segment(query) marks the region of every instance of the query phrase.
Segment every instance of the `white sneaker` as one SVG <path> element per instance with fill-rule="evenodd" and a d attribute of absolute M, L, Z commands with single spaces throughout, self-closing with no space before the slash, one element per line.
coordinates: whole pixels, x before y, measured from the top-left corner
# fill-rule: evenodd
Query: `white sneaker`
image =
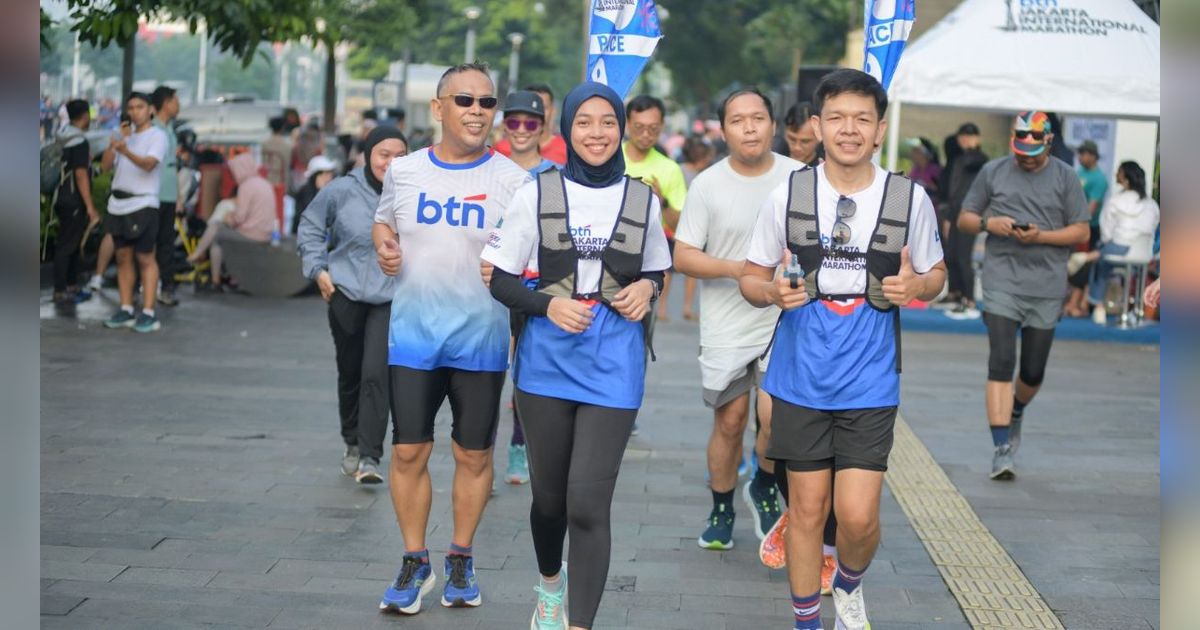
<path fill-rule="evenodd" d="M 1107 326 L 1107 312 L 1105 306 L 1100 303 L 1093 308 L 1092 315 L 1092 319 L 1095 324 L 1101 326 Z"/>
<path fill-rule="evenodd" d="M 833 597 L 836 617 L 835 630 L 870 630 L 871 626 L 866 616 L 863 594 L 863 587 L 861 583 L 853 592 L 847 593 L 839 588 L 833 588 Z"/>
<path fill-rule="evenodd" d="M 94 292 L 98 293 L 98 292 L 102 291 L 103 286 L 103 282 L 101 276 L 97 275 L 92 275 L 87 284 L 87 287 Z"/>

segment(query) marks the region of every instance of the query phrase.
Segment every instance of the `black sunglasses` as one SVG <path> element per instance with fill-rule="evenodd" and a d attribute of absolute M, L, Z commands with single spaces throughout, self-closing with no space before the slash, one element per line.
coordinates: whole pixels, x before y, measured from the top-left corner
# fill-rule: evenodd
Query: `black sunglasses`
<path fill-rule="evenodd" d="M 493 96 L 475 97 L 471 95 L 461 94 L 456 94 L 443 97 L 441 98 L 452 98 L 456 105 L 463 108 L 470 108 L 477 100 L 481 108 L 490 110 L 495 108 L 498 104 L 498 98 Z"/>
<path fill-rule="evenodd" d="M 1040 141 L 1044 140 L 1045 136 L 1045 132 L 1022 130 L 1014 130 L 1014 136 L 1018 139 L 1023 139 L 1032 138 L 1033 140 Z"/>
<path fill-rule="evenodd" d="M 842 195 L 837 202 L 837 215 L 838 219 L 835 223 L 832 229 L 832 240 L 836 245 L 843 246 L 849 242 L 852 236 L 852 231 L 847 222 L 843 219 L 849 219 L 855 215 L 857 208 L 856 202 L 852 199 Z"/>
<path fill-rule="evenodd" d="M 523 125 L 526 131 L 531 132 L 537 131 L 542 125 L 542 121 L 535 119 L 529 119 L 521 120 L 514 118 L 506 118 L 504 121 L 505 126 L 512 131 L 518 131 Z"/>

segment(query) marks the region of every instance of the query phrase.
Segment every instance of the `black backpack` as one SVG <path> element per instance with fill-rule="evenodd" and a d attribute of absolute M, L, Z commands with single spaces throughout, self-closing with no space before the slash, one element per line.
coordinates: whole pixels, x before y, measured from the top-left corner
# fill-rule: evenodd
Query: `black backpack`
<path fill-rule="evenodd" d="M 54 195 L 65 178 L 65 161 L 63 157 L 64 149 L 64 143 L 61 137 L 57 137 L 43 146 L 40 151 L 40 193 L 47 196 Z"/>

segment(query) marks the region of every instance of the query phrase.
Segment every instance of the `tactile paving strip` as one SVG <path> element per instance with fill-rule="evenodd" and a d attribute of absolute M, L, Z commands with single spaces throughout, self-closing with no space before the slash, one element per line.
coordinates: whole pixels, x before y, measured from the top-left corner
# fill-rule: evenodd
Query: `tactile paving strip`
<path fill-rule="evenodd" d="M 968 622 L 975 630 L 1036 630 L 1064 629 L 1063 625 L 1012 559 L 983 524 L 970 506 L 904 420 L 898 415 L 895 428 L 895 439 L 885 480 L 963 611 Z"/>

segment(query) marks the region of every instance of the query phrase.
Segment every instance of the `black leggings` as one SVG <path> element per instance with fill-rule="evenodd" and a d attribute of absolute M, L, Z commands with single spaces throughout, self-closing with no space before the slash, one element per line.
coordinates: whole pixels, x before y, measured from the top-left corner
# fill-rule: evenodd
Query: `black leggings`
<path fill-rule="evenodd" d="M 68 287 L 78 287 L 81 268 L 81 241 L 89 220 L 86 211 L 82 206 L 56 205 L 54 209 L 59 222 L 59 226 L 55 246 L 53 272 L 54 292 L 60 294 L 66 291 Z"/>
<path fill-rule="evenodd" d="M 990 350 L 988 365 L 988 381 L 1011 382 L 1017 365 L 1016 337 L 1019 329 L 1021 338 L 1020 367 L 1019 377 L 1021 382 L 1032 387 L 1040 386 L 1043 382 L 1047 363 L 1055 332 L 1055 328 L 1041 329 L 1027 326 L 1023 327 L 1015 320 L 991 313 L 985 312 L 984 317 L 988 333 Z"/>
<path fill-rule="evenodd" d="M 347 445 L 357 445 L 363 457 L 383 458 L 382 446 L 387 430 L 391 395 L 387 354 L 390 302 L 376 305 L 351 300 L 338 289 L 332 294 L 328 310 L 330 326 L 335 345 L 338 374 L 338 398 L 342 438 Z"/>
<path fill-rule="evenodd" d="M 532 503 L 530 515 L 531 531 L 540 574 L 547 576 L 557 575 L 561 568 L 565 535 L 570 532 L 569 621 L 572 626 L 591 628 L 606 582 L 610 563 L 611 541 L 610 507 L 621 462 L 638 410 L 617 409 L 540 396 L 516 390 L 515 398 L 525 430 L 531 479 Z"/>

